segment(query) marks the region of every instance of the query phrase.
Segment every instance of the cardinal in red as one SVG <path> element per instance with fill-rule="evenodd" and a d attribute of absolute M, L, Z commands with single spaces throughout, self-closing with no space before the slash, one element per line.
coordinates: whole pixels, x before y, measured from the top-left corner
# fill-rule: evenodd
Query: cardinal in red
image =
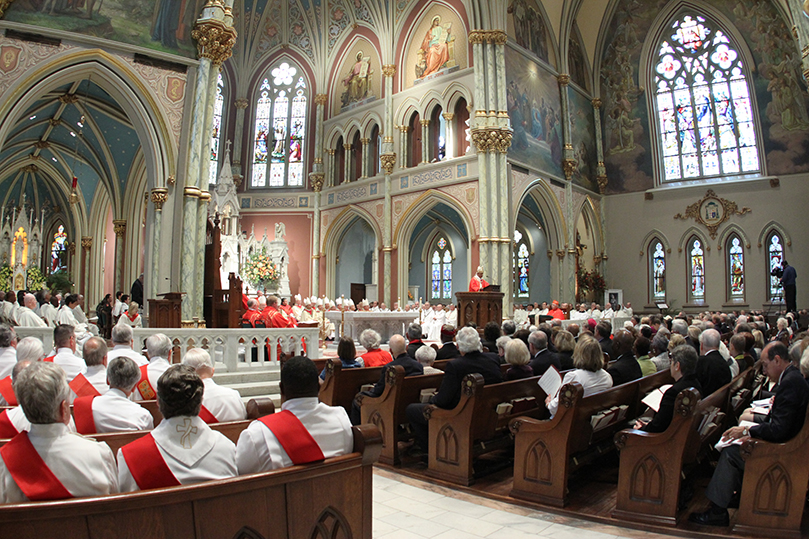
<path fill-rule="evenodd" d="M 469 286 L 469 291 L 473 292 L 477 292 L 490 285 L 489 283 L 483 279 L 483 268 L 480 266 L 478 266 L 475 276 L 471 279 Z"/>

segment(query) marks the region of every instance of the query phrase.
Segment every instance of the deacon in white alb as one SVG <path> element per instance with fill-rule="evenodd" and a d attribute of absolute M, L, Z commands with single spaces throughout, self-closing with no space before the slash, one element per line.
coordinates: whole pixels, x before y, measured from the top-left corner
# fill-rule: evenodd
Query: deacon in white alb
<path fill-rule="evenodd" d="M 428 340 L 440 341 L 440 333 L 441 329 L 446 322 L 446 312 L 442 303 L 438 303 L 433 308 L 432 312 L 431 323 L 428 330 L 427 329 Z"/>
<path fill-rule="evenodd" d="M 19 309 L 17 315 L 17 320 L 18 326 L 25 327 L 47 327 L 47 325 L 41 317 L 35 313 L 34 309 L 37 307 L 37 302 L 35 296 L 32 294 L 25 294 L 24 299 L 24 306 Z"/>
<path fill-rule="evenodd" d="M 86 374 L 87 368 L 83 359 L 75 355 L 77 348 L 77 341 L 74 327 L 69 325 L 61 324 L 54 328 L 54 346 L 56 349 L 56 354 L 53 358 L 52 362 L 63 369 L 69 382 L 73 380 L 78 374 Z"/>
<path fill-rule="evenodd" d="M 0 379 L 4 378 L 10 375 L 13 368 L 17 361 L 17 356 L 16 352 L 17 340 L 16 334 L 14 329 L 5 325 L 0 325 Z"/>
<path fill-rule="evenodd" d="M 133 331 L 132 327 L 125 324 L 117 324 L 113 326 L 111 333 L 111 339 L 114 347 L 108 353 L 108 362 L 118 357 L 124 356 L 133 360 L 140 367 L 149 363 L 148 359 L 139 353 L 133 350 Z"/>
<path fill-rule="evenodd" d="M 202 380 L 204 385 L 204 391 L 202 405 L 218 422 L 223 422 L 244 420 L 247 415 L 245 406 L 240 394 L 236 390 L 218 385 L 213 379 L 215 368 L 208 352 L 200 348 L 195 348 L 186 352 L 182 363 L 191 366 Z"/>
<path fill-rule="evenodd" d="M 103 395 L 92 399 L 92 414 L 95 426 L 95 432 L 100 433 L 137 430 L 150 430 L 154 427 L 152 416 L 144 407 L 128 399 L 140 378 L 140 372 L 135 362 L 126 357 L 119 357 L 108 364 L 106 371 L 107 381 L 110 389 Z"/>
<path fill-rule="evenodd" d="M 165 334 L 157 333 L 146 339 L 146 347 L 149 360 L 148 366 L 143 366 L 140 368 L 141 374 L 141 378 L 137 385 L 134 394 L 134 400 L 151 400 L 156 398 L 157 393 L 156 389 L 160 376 L 170 367 L 172 354 L 173 350 L 171 341 Z"/>

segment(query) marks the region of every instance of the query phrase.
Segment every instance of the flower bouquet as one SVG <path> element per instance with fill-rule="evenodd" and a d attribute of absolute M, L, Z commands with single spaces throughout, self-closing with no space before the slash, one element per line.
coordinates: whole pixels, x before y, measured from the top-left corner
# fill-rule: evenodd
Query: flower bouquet
<path fill-rule="evenodd" d="M 281 274 L 266 251 L 262 250 L 261 252 L 255 252 L 248 256 L 243 272 L 244 279 L 254 288 L 275 289 Z"/>

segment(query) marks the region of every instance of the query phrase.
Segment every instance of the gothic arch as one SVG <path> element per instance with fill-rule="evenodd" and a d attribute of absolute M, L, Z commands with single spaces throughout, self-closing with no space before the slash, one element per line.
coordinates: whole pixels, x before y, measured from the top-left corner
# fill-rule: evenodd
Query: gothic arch
<path fill-rule="evenodd" d="M 560 249 L 565 245 L 567 236 L 567 227 L 562 208 L 557 198 L 544 179 L 537 177 L 528 184 L 522 194 L 517 200 L 512 212 L 514 221 L 525 199 L 529 196 L 533 197 L 541 212 L 547 234 L 550 250 Z M 515 222 L 512 222 L 512 230 Z"/>
<path fill-rule="evenodd" d="M 573 222 L 578 222 L 578 217 L 582 215 L 587 223 L 588 221 L 593 234 L 594 243 L 599 252 L 593 256 L 603 254 L 605 247 L 605 240 L 598 211 L 596 211 L 595 206 L 589 194 L 582 202 L 576 213 L 576 218 Z"/>
<path fill-rule="evenodd" d="M 469 94 L 469 89 L 456 81 L 454 81 L 448 85 L 443 91 L 446 107 L 444 108 L 445 112 L 452 112 L 454 111 L 458 101 L 462 98 L 466 101 L 467 106 L 471 106 L 475 97 Z"/>
<path fill-rule="evenodd" d="M 426 262 L 428 260 L 430 248 L 433 240 L 440 235 L 444 235 L 444 236 L 449 244 L 453 259 L 454 260 L 456 256 L 455 255 L 457 248 L 456 243 L 450 234 L 449 235 L 442 223 L 432 228 L 426 229 L 421 233 L 427 236 L 419 256 L 422 262 Z M 460 234 L 458 230 L 454 228 L 456 232 Z"/>
<path fill-rule="evenodd" d="M 394 123 L 398 125 L 408 125 L 409 121 L 415 111 L 421 115 L 421 105 L 415 97 L 409 96 L 399 106 L 397 111 L 394 115 Z"/>
<path fill-rule="evenodd" d="M 744 230 L 735 223 L 730 223 L 719 236 L 718 241 L 717 250 L 722 251 L 726 243 L 731 234 L 736 233 L 743 242 L 744 244 L 744 248 L 749 251 L 751 248 L 751 243 Z"/>
<path fill-rule="evenodd" d="M 366 137 L 370 137 L 374 125 L 378 126 L 380 135 L 383 135 L 383 130 L 384 124 L 379 114 L 375 111 L 370 111 L 364 116 L 361 121 L 361 130 L 362 136 Z"/>
<path fill-rule="evenodd" d="M 681 253 L 687 250 L 687 245 L 692 236 L 696 236 L 704 247 L 706 257 L 710 250 L 710 245 L 703 231 L 691 225 L 682 235 L 678 244 L 678 253 Z"/>
<path fill-rule="evenodd" d="M 786 247 L 791 247 L 792 244 L 791 239 L 785 228 L 779 223 L 773 220 L 766 224 L 761 231 L 758 238 L 758 248 L 766 247 L 766 241 L 771 232 L 776 231 L 781 237 Z"/>
<path fill-rule="evenodd" d="M 379 251 L 381 247 L 381 232 L 376 221 L 371 214 L 361 207 L 354 205 L 349 205 L 343 209 L 330 225 L 323 238 L 322 250 L 327 261 L 325 278 L 326 288 L 325 294 L 334 297 L 335 281 L 337 274 L 335 262 L 337 258 L 344 233 L 354 224 L 356 219 L 362 220 L 370 227 L 374 234 L 375 251 Z M 373 275 L 374 282 L 378 277 L 378 272 L 374 270 Z"/>
<path fill-rule="evenodd" d="M 643 239 L 640 245 L 640 256 L 644 256 L 644 255 L 650 244 L 653 239 L 656 238 L 662 243 L 667 255 L 668 254 L 671 254 L 671 248 L 667 238 L 660 230 L 655 228 L 649 231 Z"/>

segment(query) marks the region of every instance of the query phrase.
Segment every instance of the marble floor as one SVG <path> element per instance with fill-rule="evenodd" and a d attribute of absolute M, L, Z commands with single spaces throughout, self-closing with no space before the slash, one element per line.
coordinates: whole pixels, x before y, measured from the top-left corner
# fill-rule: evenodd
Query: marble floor
<path fill-rule="evenodd" d="M 378 468 L 374 470 L 373 533 L 374 539 L 476 539 L 480 538 L 499 539 L 545 538 L 550 539 L 662 539 L 670 536 L 611 526 L 549 513 L 479 497 L 428 483 Z"/>

